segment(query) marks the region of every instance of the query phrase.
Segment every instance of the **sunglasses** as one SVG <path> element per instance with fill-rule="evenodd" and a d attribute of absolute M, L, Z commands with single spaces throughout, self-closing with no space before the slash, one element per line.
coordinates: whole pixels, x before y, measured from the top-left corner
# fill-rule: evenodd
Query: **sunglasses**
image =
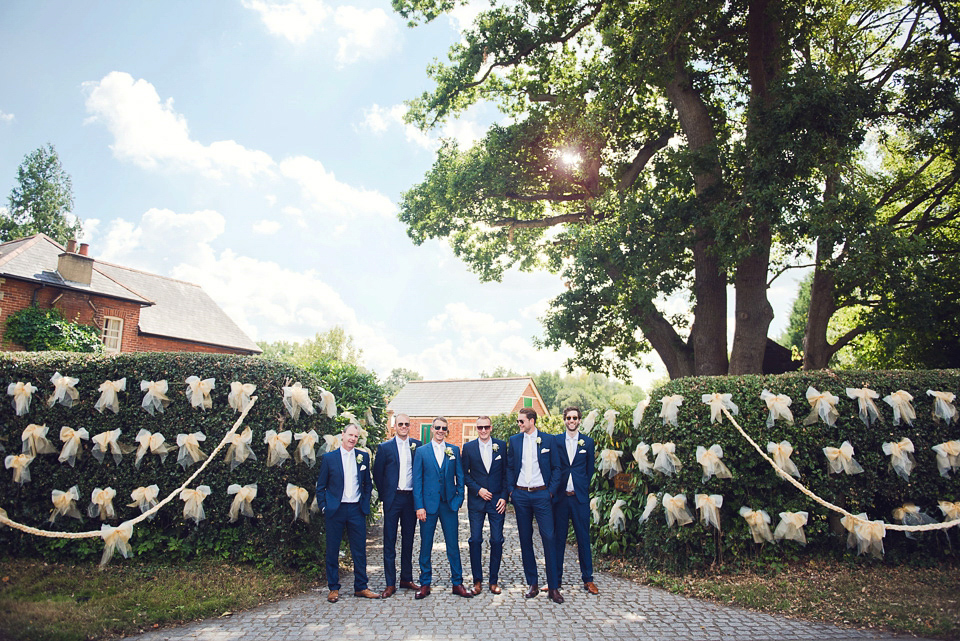
<path fill-rule="evenodd" d="M 410 426 L 411 423 L 409 422 L 399 422 L 395 425 L 400 426 Z"/>
<path fill-rule="evenodd" d="M 438 427 L 433 427 L 433 430 L 436 431 L 444 431 L 444 432 L 448 431 L 448 427 L 444 426 L 436 426 Z"/>
<path fill-rule="evenodd" d="M 492 427 L 492 425 L 478 425 L 477 424 L 476 429 L 480 430 L 491 429 Z"/>

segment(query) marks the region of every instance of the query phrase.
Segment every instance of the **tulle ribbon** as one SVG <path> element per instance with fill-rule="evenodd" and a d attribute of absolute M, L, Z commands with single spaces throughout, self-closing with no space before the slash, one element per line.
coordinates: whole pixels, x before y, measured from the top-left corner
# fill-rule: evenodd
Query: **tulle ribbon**
<path fill-rule="evenodd" d="M 720 444 L 714 444 L 708 449 L 698 445 L 696 452 L 696 460 L 703 468 L 702 482 L 706 482 L 712 476 L 719 478 L 732 478 L 730 471 L 721 460 L 723 456 L 723 452 Z"/>
<path fill-rule="evenodd" d="M 304 488 L 288 483 L 286 487 L 286 494 L 289 498 L 289 503 L 294 513 L 294 521 L 299 519 L 307 523 L 310 523 L 310 515 L 306 505 L 309 498 L 308 490 Z"/>
<path fill-rule="evenodd" d="M 927 390 L 927 395 L 934 397 L 934 405 L 932 414 L 935 421 L 939 423 L 941 419 L 946 421 L 948 427 L 951 422 L 957 418 L 958 412 L 957 408 L 952 404 L 955 399 L 955 393 L 947 392 Z"/>
<path fill-rule="evenodd" d="M 17 416 L 22 416 L 29 412 L 32 395 L 38 389 L 30 383 L 18 382 L 8 384 L 7 394 L 14 397 L 12 403 Z"/>
<path fill-rule="evenodd" d="M 268 430 L 265 434 L 264 441 L 268 446 L 267 468 L 281 464 L 285 461 L 291 457 L 287 450 L 292 441 L 292 432 L 288 430 L 278 433 L 274 430 Z"/>
<path fill-rule="evenodd" d="M 884 523 L 878 520 L 874 521 L 868 521 L 866 513 L 857 514 L 859 520 L 845 515 L 841 520 L 841 524 L 848 530 L 848 537 L 847 544 L 849 548 L 857 547 L 859 555 L 868 552 L 877 558 L 882 558 L 884 551 L 882 538 L 886 537 Z"/>
<path fill-rule="evenodd" d="M 333 393 L 328 391 L 323 388 L 319 388 L 321 403 L 320 411 L 326 414 L 327 418 L 335 418 L 337 415 L 336 399 Z"/>
<path fill-rule="evenodd" d="M 76 458 L 80 448 L 80 440 L 89 440 L 89 432 L 84 428 L 74 429 L 67 426 L 62 426 L 60 432 L 60 439 L 64 444 L 57 460 L 61 463 L 67 462 L 71 467 L 75 466 Z"/>
<path fill-rule="evenodd" d="M 677 427 L 678 423 L 678 410 L 684 398 L 680 395 L 668 395 L 661 398 L 662 409 L 659 415 L 663 421 L 663 425 L 671 424 Z"/>
<path fill-rule="evenodd" d="M 168 383 L 166 380 L 154 381 L 141 380 L 140 385 L 141 391 L 145 392 L 141 405 L 143 409 L 151 415 L 156 411 L 163 413 L 166 406 L 170 404 L 171 400 L 166 395 L 168 391 Z"/>
<path fill-rule="evenodd" d="M 582 422 L 581 426 L 581 430 L 585 433 L 589 433 L 594 428 L 596 421 L 599 416 L 599 410 L 591 410 L 587 415 Z"/>
<path fill-rule="evenodd" d="M 228 495 L 236 495 L 233 500 L 229 510 L 230 522 L 234 522 L 238 519 L 240 514 L 251 518 L 255 517 L 252 506 L 252 501 L 256 498 L 258 489 L 257 484 L 250 484 L 241 487 L 239 484 L 231 484 L 226 491 Z"/>
<path fill-rule="evenodd" d="M 105 547 L 100 564 L 101 567 L 105 566 L 111 559 L 115 551 L 119 551 L 124 558 L 128 558 L 132 555 L 132 550 L 129 544 L 129 540 L 132 536 L 133 532 L 133 526 L 128 522 L 126 522 L 115 528 L 104 523 L 101 527 L 101 537 L 105 543 Z"/>
<path fill-rule="evenodd" d="M 115 464 L 119 465 L 122 459 L 123 452 L 127 449 L 119 444 L 118 439 L 122 432 L 118 429 L 103 432 L 92 437 L 94 445 L 92 452 L 93 455 L 101 464 L 108 450 L 112 454 Z"/>
<path fill-rule="evenodd" d="M 128 507 L 139 507 L 143 514 L 158 504 L 159 488 L 155 483 L 150 485 L 138 487 L 131 492 L 132 503 L 128 504 Z M 154 518 L 155 514 L 147 518 L 150 519 Z"/>
<path fill-rule="evenodd" d="M 110 409 L 116 414 L 119 410 L 119 403 L 118 392 L 126 390 L 126 379 L 125 377 L 115 381 L 104 381 L 98 388 L 101 394 L 94 406 L 96 410 L 102 413 L 106 409 Z"/>
<path fill-rule="evenodd" d="M 142 427 L 134 439 L 140 444 L 136 452 L 135 467 L 139 468 L 143 458 L 148 451 L 159 456 L 162 464 L 165 460 L 166 456 L 173 447 L 165 444 L 165 438 L 160 432 L 152 433 Z"/>
<path fill-rule="evenodd" d="M 952 502 L 940 500 L 938 501 L 938 505 L 944 516 L 944 521 L 960 520 L 960 502 Z"/>
<path fill-rule="evenodd" d="M 891 465 L 895 472 L 904 479 L 908 480 L 915 463 L 913 455 L 915 448 L 913 443 L 910 439 L 905 437 L 898 442 L 886 442 L 882 444 L 882 451 L 891 457 Z"/>
<path fill-rule="evenodd" d="M 310 415 L 316 413 L 313 404 L 310 398 L 308 389 L 303 387 L 300 382 L 296 382 L 291 386 L 285 386 L 282 388 L 283 392 L 283 405 L 294 420 L 298 420 L 301 410 Z"/>
<path fill-rule="evenodd" d="M 765 388 L 761 393 L 760 397 L 765 403 L 769 411 L 766 423 L 767 427 L 773 427 L 776 419 L 781 418 L 785 420 L 788 424 L 793 424 L 794 420 L 790 407 L 792 403 L 792 399 L 788 396 L 783 394 L 774 394 Z"/>
<path fill-rule="evenodd" d="M 49 523 L 54 523 L 57 517 L 62 516 L 68 516 L 82 521 L 82 515 L 77 507 L 76 502 L 80 499 L 78 486 L 75 485 L 66 492 L 54 489 L 51 494 L 51 498 L 54 508 L 49 519 Z"/>
<path fill-rule="evenodd" d="M 331 435 L 326 433 L 323 437 L 325 444 L 325 452 L 331 452 L 335 450 L 341 446 L 341 442 L 342 438 L 340 434 Z"/>
<path fill-rule="evenodd" d="M 612 532 L 621 532 L 625 530 L 626 524 L 626 518 L 622 509 L 626 504 L 625 500 L 618 499 L 611 509 L 608 525 Z"/>
<path fill-rule="evenodd" d="M 911 403 L 914 397 L 905 390 L 899 390 L 883 398 L 884 401 L 893 408 L 893 423 L 895 427 L 900 424 L 901 420 L 905 421 L 908 425 L 912 426 L 916 415 L 915 411 Z"/>
<path fill-rule="evenodd" d="M 645 508 L 639 519 L 639 523 L 642 523 L 648 520 L 655 508 L 657 507 L 658 503 L 657 495 L 651 492 L 647 495 Z"/>
<path fill-rule="evenodd" d="M 238 381 L 234 381 L 230 383 L 230 391 L 228 395 L 228 405 L 236 411 L 240 412 L 244 411 L 249 404 L 252 396 L 256 389 L 256 385 L 251 383 L 242 383 Z"/>
<path fill-rule="evenodd" d="M 29 454 L 34 457 L 43 454 L 56 453 L 57 451 L 51 442 L 47 439 L 48 427 L 44 425 L 29 424 L 23 431 L 21 436 L 22 444 L 22 453 Z"/>
<path fill-rule="evenodd" d="M 793 540 L 805 545 L 806 539 L 803 528 L 808 521 L 808 512 L 804 511 L 796 512 L 781 512 L 779 515 L 781 519 L 773 534 L 774 537 L 777 541 L 785 539 Z"/>
<path fill-rule="evenodd" d="M 599 510 L 599 506 L 598 499 L 595 497 L 591 499 L 589 506 L 591 511 L 594 524 L 599 524 L 601 517 Z"/>
<path fill-rule="evenodd" d="M 676 523 L 682 526 L 693 522 L 693 518 L 688 509 L 686 496 L 682 494 L 673 495 L 666 493 L 663 496 L 662 503 L 666 513 L 666 520 L 668 527 L 672 527 Z"/>
<path fill-rule="evenodd" d="M 91 517 L 98 517 L 102 520 L 115 519 L 116 515 L 113 505 L 113 500 L 116 496 L 116 492 L 112 487 L 102 488 L 96 487 L 91 494 L 91 503 L 88 507 L 88 515 Z"/>
<path fill-rule="evenodd" d="M 839 415 L 835 407 L 840 398 L 826 391 L 822 393 L 810 386 L 806 393 L 806 397 L 812 408 L 810 414 L 804 419 L 804 425 L 810 425 L 816 423 L 818 417 L 829 426 L 833 426 Z"/>
<path fill-rule="evenodd" d="M 800 473 L 796 466 L 790 459 L 793 452 L 793 447 L 788 441 L 784 440 L 779 443 L 768 442 L 767 447 L 768 453 L 772 455 L 774 461 L 782 472 L 793 476 L 799 479 Z"/>
<path fill-rule="evenodd" d="M 951 470 L 956 469 L 960 469 L 960 440 L 951 440 L 931 447 L 936 453 L 936 461 L 940 475 L 944 477 L 948 476 Z"/>
<path fill-rule="evenodd" d="M 633 427 L 634 429 L 638 428 L 643 418 L 644 413 L 650 402 L 649 398 L 639 401 L 636 407 L 633 412 Z"/>
<path fill-rule="evenodd" d="M 253 437 L 251 427 L 247 427 L 240 433 L 235 432 L 228 435 L 228 440 L 229 446 L 225 456 L 224 461 L 230 465 L 230 470 L 232 471 L 240 464 L 249 459 L 258 460 L 250 445 Z"/>
<path fill-rule="evenodd" d="M 5 459 L 5 469 L 13 469 L 13 482 L 22 484 L 30 481 L 29 465 L 33 461 L 35 457 L 29 454 L 21 454 L 17 455 L 8 455 Z"/>
<path fill-rule="evenodd" d="M 854 449 L 852 445 L 849 441 L 844 441 L 839 448 L 831 447 L 824 447 L 823 451 L 828 461 L 828 465 L 830 473 L 839 473 L 842 471 L 849 475 L 862 473 L 865 470 L 854 460 Z"/>
<path fill-rule="evenodd" d="M 196 525 L 206 517 L 203 508 L 203 502 L 206 497 L 210 495 L 211 491 L 208 485 L 201 485 L 194 489 L 185 489 L 181 491 L 179 496 L 184 503 L 183 515 L 185 519 L 194 519 Z"/>
<path fill-rule="evenodd" d="M 653 468 L 648 458 L 648 454 L 651 449 L 649 445 L 641 441 L 636 447 L 633 453 L 633 458 L 637 463 L 640 472 L 652 477 L 653 475 Z"/>
<path fill-rule="evenodd" d="M 675 454 L 675 444 L 672 442 L 654 443 L 652 446 L 652 453 L 656 456 L 653 469 L 659 471 L 667 476 L 671 476 L 681 468 L 682 464 Z"/>
<path fill-rule="evenodd" d="M 196 376 L 190 376 L 184 381 L 187 384 L 186 395 L 192 407 L 196 407 L 203 410 L 212 408 L 212 401 L 209 393 L 215 388 L 215 378 L 201 379 Z"/>
<path fill-rule="evenodd" d="M 620 463 L 620 458 L 623 454 L 621 450 L 603 449 L 600 454 L 600 460 L 597 469 L 598 472 L 612 478 L 618 473 L 622 471 L 622 467 Z"/>
<path fill-rule="evenodd" d="M 718 422 L 722 423 L 723 418 L 722 409 L 725 408 L 733 415 L 737 415 L 739 412 L 738 406 L 732 401 L 732 394 L 711 393 L 702 395 L 702 402 L 710 406 L 711 412 L 711 423 Z"/>
<path fill-rule="evenodd" d="M 72 407 L 73 403 L 78 400 L 79 394 L 75 387 L 80 379 L 62 375 L 56 371 L 50 380 L 54 387 L 54 391 L 47 401 L 48 407 L 52 407 L 55 403 L 59 402 L 66 407 Z"/>
<path fill-rule="evenodd" d="M 615 422 L 616 418 L 619 414 L 619 412 L 613 409 L 609 409 L 605 411 L 603 416 L 605 423 L 605 428 L 608 436 L 612 439 L 615 426 Z"/>
<path fill-rule="evenodd" d="M 206 436 L 200 432 L 196 432 L 191 434 L 178 434 L 177 439 L 177 444 L 179 448 L 178 457 L 177 461 L 185 470 L 192 465 L 197 463 L 207 458 L 206 454 L 200 450 L 199 442 L 206 440 Z"/>
<path fill-rule="evenodd" d="M 315 447 L 319 440 L 319 436 L 315 430 L 311 430 L 308 432 L 299 432 L 294 435 L 294 440 L 298 441 L 294 454 L 295 460 L 306 464 L 310 467 L 314 467 L 316 463 L 316 456 Z"/>
<path fill-rule="evenodd" d="M 708 525 L 711 525 L 721 531 L 719 511 L 719 508 L 722 507 L 723 499 L 722 495 L 717 495 L 695 494 L 695 506 L 700 512 L 700 520 Z"/>
<path fill-rule="evenodd" d="M 374 427 L 376 424 L 376 422 L 371 408 L 367 407 L 364 411 L 364 419 L 368 427 Z"/>
<path fill-rule="evenodd" d="M 748 525 L 755 543 L 762 543 L 765 541 L 773 541 L 773 536 L 770 530 L 769 525 L 772 519 L 765 510 L 754 510 L 743 505 L 738 512 L 744 518 Z"/>
<path fill-rule="evenodd" d="M 879 420 L 882 422 L 879 411 L 874 400 L 879 398 L 879 394 L 875 391 L 867 388 L 846 388 L 845 391 L 849 398 L 857 400 L 858 404 L 858 415 L 862 422 L 869 427 L 874 422 Z"/>

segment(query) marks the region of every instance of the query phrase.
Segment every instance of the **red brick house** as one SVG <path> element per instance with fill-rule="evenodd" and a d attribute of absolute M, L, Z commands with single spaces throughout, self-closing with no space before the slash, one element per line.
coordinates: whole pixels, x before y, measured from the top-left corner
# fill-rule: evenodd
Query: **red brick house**
<path fill-rule="evenodd" d="M 387 406 L 391 427 L 395 414 L 406 413 L 411 419 L 411 435 L 425 441 L 431 438 L 432 420 L 439 415 L 447 418 L 449 430 L 446 441 L 460 446 L 477 436 L 475 424 L 478 416 L 485 415 L 492 416 L 517 412 L 524 407 L 531 407 L 542 417 L 550 414 L 540 395 L 532 378 L 528 377 L 463 379 L 408 382 Z"/>
<path fill-rule="evenodd" d="M 0 336 L 9 315 L 34 304 L 41 308 L 58 308 L 69 321 L 99 327 L 107 352 L 169 351 L 247 354 L 258 354 L 262 351 L 198 285 L 95 260 L 88 255 L 88 245 L 81 244 L 78 250 L 72 240 L 66 249 L 43 233 L 0 244 Z M 2 350 L 19 351 L 23 348 L 3 340 Z"/>

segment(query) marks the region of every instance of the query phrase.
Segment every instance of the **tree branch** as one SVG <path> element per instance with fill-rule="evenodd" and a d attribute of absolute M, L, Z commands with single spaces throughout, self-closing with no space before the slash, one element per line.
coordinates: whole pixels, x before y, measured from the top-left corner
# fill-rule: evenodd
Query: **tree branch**
<path fill-rule="evenodd" d="M 657 151 L 665 147 L 675 132 L 671 131 L 663 134 L 658 138 L 645 144 L 637 153 L 634 159 L 627 170 L 621 178 L 618 185 L 617 190 L 622 193 L 634 185 L 641 172 Z"/>
<path fill-rule="evenodd" d="M 566 214 L 541 219 L 527 220 L 523 220 L 512 218 L 499 219 L 491 223 L 493 226 L 524 229 L 545 228 L 566 223 L 571 223 L 582 222 L 589 216 L 589 212 Z"/>

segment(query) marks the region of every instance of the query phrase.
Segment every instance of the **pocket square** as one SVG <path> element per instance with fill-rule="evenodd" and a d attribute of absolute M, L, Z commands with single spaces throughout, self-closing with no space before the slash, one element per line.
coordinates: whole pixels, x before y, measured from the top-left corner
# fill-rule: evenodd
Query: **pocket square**
<path fill-rule="evenodd" d="M 501 460 L 502 458 L 503 457 L 498 455 L 494 460 Z"/>
<path fill-rule="evenodd" d="M 541 451 L 541 453 L 547 453 L 551 450 L 548 448 L 543 448 Z"/>
<path fill-rule="evenodd" d="M 367 466 L 365 465 L 363 465 L 360 467 L 360 471 L 362 471 L 367 469 Z"/>
<path fill-rule="evenodd" d="M 583 449 L 578 452 L 580 453 L 586 453 L 586 451 L 587 450 Z"/>

